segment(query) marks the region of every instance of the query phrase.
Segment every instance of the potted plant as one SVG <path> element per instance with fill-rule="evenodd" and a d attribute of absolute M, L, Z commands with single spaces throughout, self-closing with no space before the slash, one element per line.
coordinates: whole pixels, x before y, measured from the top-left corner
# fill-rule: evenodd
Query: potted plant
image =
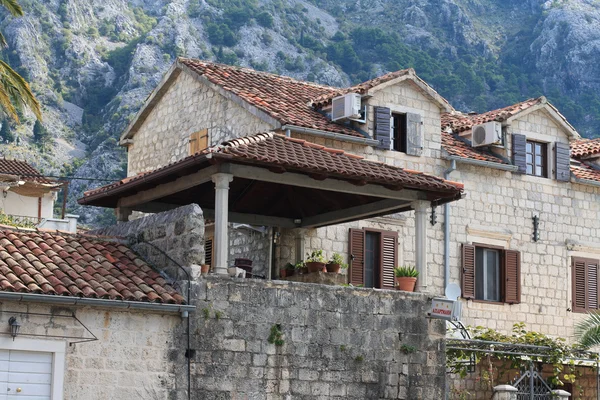
<path fill-rule="evenodd" d="M 322 271 L 323 272 L 325 271 L 326 259 L 323 254 L 323 250 L 314 250 L 308 257 L 305 263 L 309 273 L 314 272 Z"/>
<path fill-rule="evenodd" d="M 209 273 L 210 269 L 210 265 L 208 264 L 202 264 L 201 267 L 201 274 L 203 275 L 207 275 Z"/>
<path fill-rule="evenodd" d="M 343 258 L 342 257 L 339 253 L 334 253 L 329 261 L 326 266 L 327 272 L 334 273 L 339 273 L 341 269 L 345 269 L 349 266 L 347 264 L 343 262 Z"/>
<path fill-rule="evenodd" d="M 289 263 L 287 263 L 280 271 L 280 277 L 283 278 L 290 277 L 294 275 L 295 267 L 293 264 Z"/>
<path fill-rule="evenodd" d="M 296 269 L 298 274 L 307 274 L 308 272 L 308 270 L 304 261 L 298 261 L 295 265 L 295 269 Z"/>
<path fill-rule="evenodd" d="M 413 292 L 416 284 L 417 278 L 419 274 L 415 267 L 401 266 L 394 269 L 396 279 L 397 289 L 401 290 Z"/>

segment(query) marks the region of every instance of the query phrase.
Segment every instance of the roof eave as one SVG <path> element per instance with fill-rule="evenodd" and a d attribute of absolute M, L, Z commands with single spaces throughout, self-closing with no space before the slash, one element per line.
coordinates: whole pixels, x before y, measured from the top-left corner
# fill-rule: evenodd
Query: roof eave
<path fill-rule="evenodd" d="M 491 162 L 492 161 L 479 160 L 451 155 L 444 150 L 444 154 L 442 154 L 442 158 L 448 160 L 455 161 L 459 163 L 467 164 L 485 167 L 506 171 L 513 172 L 518 172 L 518 166 Z"/>
<path fill-rule="evenodd" d="M 507 124 L 511 124 L 515 120 L 538 110 L 543 109 L 549 113 L 552 117 L 563 129 L 569 136 L 572 140 L 576 140 L 581 139 L 580 135 L 575 129 L 557 109 L 552 104 L 548 102 L 546 98 L 542 96 L 541 100 L 539 103 L 518 112 L 512 115 L 504 121 Z"/>
<path fill-rule="evenodd" d="M 587 179 L 579 178 L 575 176 L 572 176 L 572 181 L 576 183 L 593 186 L 600 187 L 600 181 L 596 181 Z"/>

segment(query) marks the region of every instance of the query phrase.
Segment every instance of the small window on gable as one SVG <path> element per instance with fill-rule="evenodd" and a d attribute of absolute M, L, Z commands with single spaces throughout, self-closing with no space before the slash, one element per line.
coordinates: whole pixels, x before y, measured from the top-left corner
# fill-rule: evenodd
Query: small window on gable
<path fill-rule="evenodd" d="M 520 302 L 520 253 L 516 251 L 490 247 L 483 245 L 472 245 L 464 244 L 462 254 L 462 289 L 464 298 L 492 302 L 502 302 L 512 304 Z"/>
<path fill-rule="evenodd" d="M 192 155 L 204 150 L 208 147 L 208 129 L 202 129 L 191 134 L 189 138 L 189 155 Z"/>
<path fill-rule="evenodd" d="M 526 154 L 527 174 L 542 177 L 548 177 L 548 163 L 547 144 L 533 141 L 527 140 L 526 145 Z"/>
<path fill-rule="evenodd" d="M 391 128 L 392 130 L 391 134 L 392 138 L 392 150 L 405 153 L 407 152 L 407 114 L 393 113 L 392 114 Z"/>

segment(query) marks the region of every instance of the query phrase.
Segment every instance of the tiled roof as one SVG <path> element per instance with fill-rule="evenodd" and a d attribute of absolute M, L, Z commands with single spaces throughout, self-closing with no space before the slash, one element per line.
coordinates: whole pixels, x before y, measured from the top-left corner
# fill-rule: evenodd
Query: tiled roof
<path fill-rule="evenodd" d="M 54 232 L 15 230 L 0 226 L 0 291 L 65 296 L 160 303 L 183 304 L 185 299 L 157 272 L 149 266 L 130 249 L 122 244 L 97 237 L 65 234 Z"/>
<path fill-rule="evenodd" d="M 179 58 L 179 62 L 211 82 L 236 95 L 271 116 L 283 125 L 287 124 L 326 131 L 347 134 L 352 136 L 363 137 L 361 133 L 348 127 L 332 122 L 329 118 L 314 109 L 310 105 L 311 100 L 322 95 L 334 95 L 339 89 L 323 85 L 296 80 L 291 78 L 244 68 L 191 59 Z"/>
<path fill-rule="evenodd" d="M 571 143 L 571 155 L 576 158 L 592 156 L 596 155 L 600 157 L 600 137 L 595 139 L 583 139 L 575 141 Z"/>
<path fill-rule="evenodd" d="M 583 163 L 579 163 L 579 165 L 571 165 L 571 172 L 576 178 L 585 180 L 594 181 L 600 182 L 600 170 L 595 169 L 590 166 Z"/>
<path fill-rule="evenodd" d="M 410 69 L 398 70 L 400 71 L 391 72 L 351 87 L 337 89 L 331 93 L 326 93 L 312 99 L 312 104 L 320 106 L 330 103 L 333 98 L 339 96 L 349 93 L 354 93 L 365 94 L 366 92 L 374 87 L 392 80 L 409 74 L 411 71 Z"/>
<path fill-rule="evenodd" d="M 492 154 L 492 153 L 476 148 L 470 146 L 455 135 L 446 132 L 442 132 L 442 146 L 450 155 L 464 158 L 503 164 L 508 164 L 508 162 L 501 158 Z"/>
<path fill-rule="evenodd" d="M 263 133 L 229 141 L 153 171 L 142 173 L 124 180 L 83 193 L 85 198 L 78 200 L 82 204 L 89 204 L 87 198 L 148 181 L 151 175 L 164 174 L 166 170 L 188 163 L 196 158 L 200 160 L 209 156 L 214 159 L 222 158 L 226 161 L 234 161 L 272 167 L 279 167 L 303 173 L 354 181 L 361 181 L 388 186 L 399 186 L 410 189 L 437 191 L 458 194 L 464 189 L 462 184 L 445 180 L 441 178 L 415 171 L 392 166 L 379 162 L 367 160 L 360 156 L 347 153 L 339 149 L 332 149 L 303 140 L 286 137 L 282 135 L 270 133 Z"/>
<path fill-rule="evenodd" d="M 444 113 L 442 116 L 442 128 L 450 127 L 454 133 L 464 132 L 471 129 L 475 125 L 493 121 L 503 121 L 518 113 L 519 112 L 546 101 L 545 97 L 541 97 L 534 99 L 529 99 L 522 102 L 498 109 L 480 114 L 469 115 L 457 112 L 455 113 Z"/>
<path fill-rule="evenodd" d="M 4 158 L 0 158 L 0 175 L 11 175 L 18 176 L 21 180 L 29 182 L 33 182 L 45 184 L 54 184 L 58 182 L 46 178 L 41 176 L 40 172 L 33 167 L 25 161 L 9 160 Z"/>

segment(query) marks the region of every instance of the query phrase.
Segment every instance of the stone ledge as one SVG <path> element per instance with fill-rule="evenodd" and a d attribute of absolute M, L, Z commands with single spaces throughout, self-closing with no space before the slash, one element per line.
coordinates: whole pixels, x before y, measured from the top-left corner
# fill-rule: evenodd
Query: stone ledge
<path fill-rule="evenodd" d="M 347 284 L 347 275 L 343 274 L 336 273 L 320 272 L 314 272 L 312 273 L 294 275 L 281 280 L 285 280 L 295 282 L 311 283 L 329 285 L 343 285 Z"/>

